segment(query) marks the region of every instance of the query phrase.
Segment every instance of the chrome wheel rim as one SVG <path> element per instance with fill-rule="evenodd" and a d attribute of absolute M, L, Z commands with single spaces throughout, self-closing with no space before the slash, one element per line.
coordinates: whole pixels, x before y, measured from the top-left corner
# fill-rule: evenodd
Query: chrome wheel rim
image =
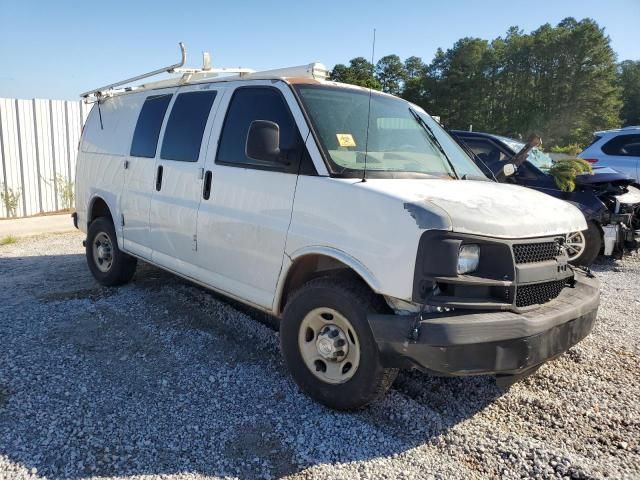
<path fill-rule="evenodd" d="M 573 261 L 580 257 L 583 253 L 586 247 L 586 240 L 584 234 L 579 231 L 568 234 L 566 238 L 565 245 L 569 261 Z"/>
<path fill-rule="evenodd" d="M 96 236 L 93 242 L 92 249 L 94 262 L 96 266 L 101 272 L 106 273 L 109 271 L 113 263 L 113 246 L 110 237 L 104 232 L 100 232 Z"/>
<path fill-rule="evenodd" d="M 360 359 L 360 348 L 358 338 L 354 329 L 348 319 L 334 309 L 323 307 L 310 311 L 301 322 L 298 339 L 298 345 L 304 363 L 314 376 L 326 383 L 335 384 L 343 383 L 352 378 L 358 368 Z"/>

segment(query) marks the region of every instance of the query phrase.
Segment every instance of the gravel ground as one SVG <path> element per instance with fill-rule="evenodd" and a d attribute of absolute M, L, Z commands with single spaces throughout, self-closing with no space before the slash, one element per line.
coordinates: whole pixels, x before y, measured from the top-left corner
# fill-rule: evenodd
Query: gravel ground
<path fill-rule="evenodd" d="M 385 399 L 354 415 L 330 411 L 301 395 L 286 373 L 279 354 L 277 334 L 263 322 L 263 315 L 231 303 L 147 265 L 140 265 L 133 283 L 115 290 L 98 287 L 85 265 L 80 233 L 30 238 L 0 248 L 0 478 L 85 478 L 89 477 L 184 478 L 224 477 L 233 478 L 484 478 L 489 477 L 640 478 L 640 326 L 640 260 L 637 256 L 620 262 L 604 261 L 594 268 L 603 283 L 602 303 L 595 331 L 578 346 L 503 393 L 490 378 L 439 379 L 416 373 L 402 373 Z"/>

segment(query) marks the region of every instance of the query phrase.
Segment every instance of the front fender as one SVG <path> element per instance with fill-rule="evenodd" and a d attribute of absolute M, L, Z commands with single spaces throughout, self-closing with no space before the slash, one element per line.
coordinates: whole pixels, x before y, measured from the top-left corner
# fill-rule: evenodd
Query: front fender
<path fill-rule="evenodd" d="M 283 264 L 277 284 L 274 305 L 274 311 L 278 309 L 281 301 L 284 288 L 291 266 L 299 259 L 308 255 L 321 255 L 332 258 L 346 265 L 362 278 L 373 291 L 377 293 L 381 293 L 381 284 L 372 272 L 363 264 L 359 260 L 343 251 L 336 248 L 325 246 L 307 246 L 294 251 L 290 255 L 285 254 Z"/>
<path fill-rule="evenodd" d="M 584 215 L 587 221 L 594 221 L 598 223 L 607 223 L 607 218 L 610 213 L 606 206 L 597 196 L 590 192 L 571 192 L 565 200 L 579 209 Z"/>

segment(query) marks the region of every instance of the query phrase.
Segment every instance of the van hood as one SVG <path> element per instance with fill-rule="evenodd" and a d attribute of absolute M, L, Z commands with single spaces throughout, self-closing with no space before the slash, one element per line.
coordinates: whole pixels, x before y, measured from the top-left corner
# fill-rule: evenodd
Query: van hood
<path fill-rule="evenodd" d="M 529 188 L 486 181 L 434 179 L 369 179 L 364 183 L 358 183 L 363 187 L 402 200 L 407 214 L 411 215 L 420 229 L 445 229 L 457 232 L 500 238 L 527 238 L 563 234 L 587 229 L 584 215 L 574 206 L 566 202 Z"/>

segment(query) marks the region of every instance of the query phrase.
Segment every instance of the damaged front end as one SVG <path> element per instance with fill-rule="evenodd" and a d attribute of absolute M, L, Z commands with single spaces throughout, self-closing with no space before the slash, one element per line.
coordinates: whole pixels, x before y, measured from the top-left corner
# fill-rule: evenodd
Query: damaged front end
<path fill-rule="evenodd" d="M 625 253 L 634 252 L 640 248 L 640 188 L 631 184 L 631 179 L 627 180 L 616 180 L 604 183 L 592 184 L 588 186 L 606 207 L 606 211 L 602 213 L 600 221 L 603 235 L 603 255 L 621 259 Z"/>
<path fill-rule="evenodd" d="M 562 236 L 512 240 L 438 231 L 427 231 L 422 236 L 418 249 L 414 277 L 414 287 L 411 302 L 387 300 L 395 314 L 370 314 L 368 319 L 385 366 L 397 368 L 414 368 L 434 374 L 448 376 L 495 374 L 504 384 L 519 379 L 535 371 L 541 364 L 558 356 L 589 334 L 595 322 L 599 301 L 599 283 L 589 272 L 570 266 Z M 459 259 L 465 245 L 479 245 L 479 260 L 472 271 L 461 272 Z"/>

